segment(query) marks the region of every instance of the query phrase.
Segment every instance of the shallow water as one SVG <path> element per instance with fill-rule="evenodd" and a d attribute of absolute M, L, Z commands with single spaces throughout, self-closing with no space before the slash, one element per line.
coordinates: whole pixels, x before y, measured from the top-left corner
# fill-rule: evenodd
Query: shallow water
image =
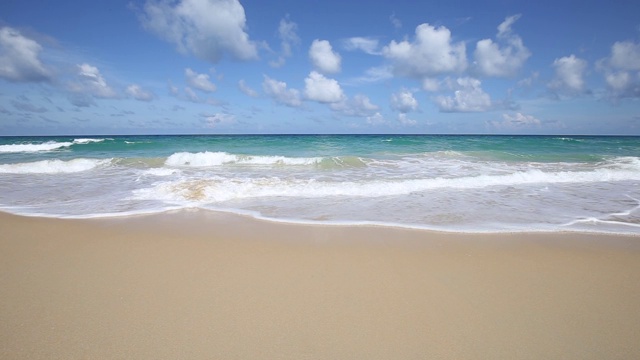
<path fill-rule="evenodd" d="M 640 137 L 474 136 L 327 135 L 309 136 L 132 136 L 75 138 L 71 137 L 0 137 L 0 209 L 17 214 L 82 218 L 157 212 L 180 208 L 199 208 L 246 213 L 259 217 L 289 221 L 337 223 L 372 223 L 450 231 L 489 232 L 514 231 L 584 231 L 640 234 Z"/>

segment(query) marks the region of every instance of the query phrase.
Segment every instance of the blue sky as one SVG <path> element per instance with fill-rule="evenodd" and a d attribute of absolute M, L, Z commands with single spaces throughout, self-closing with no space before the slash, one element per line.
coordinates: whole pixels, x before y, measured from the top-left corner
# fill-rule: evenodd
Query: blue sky
<path fill-rule="evenodd" d="M 0 135 L 226 133 L 473 133 L 510 134 L 640 134 L 640 1 L 416 1 L 250 0 L 47 1 L 3 0 L 0 4 Z"/>

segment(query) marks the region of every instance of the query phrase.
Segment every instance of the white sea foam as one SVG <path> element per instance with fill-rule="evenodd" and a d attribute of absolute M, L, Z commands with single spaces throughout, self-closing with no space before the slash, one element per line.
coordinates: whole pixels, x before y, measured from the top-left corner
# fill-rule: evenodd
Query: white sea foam
<path fill-rule="evenodd" d="M 224 152 L 202 152 L 196 153 L 181 152 L 175 153 L 168 157 L 165 163 L 167 166 L 186 167 L 210 167 L 228 164 L 259 165 L 311 165 L 319 163 L 323 159 L 318 157 L 310 158 L 295 158 L 280 156 L 246 156 L 231 154 Z"/>
<path fill-rule="evenodd" d="M 55 141 L 51 141 L 40 143 L 26 143 L 14 144 L 0 145 L 0 153 L 41 152 L 52 151 L 70 147 L 70 146 L 78 144 L 85 144 L 103 141 L 107 139 L 83 138 L 79 138 L 72 141 L 60 142 Z"/>
<path fill-rule="evenodd" d="M 180 172 L 180 171 L 176 169 L 164 168 L 150 168 L 152 169 L 145 170 L 143 174 L 143 175 L 158 176 L 160 177 L 165 176 L 169 176 Z"/>
<path fill-rule="evenodd" d="M 71 146 L 74 142 L 46 142 L 35 144 L 31 143 L 25 144 L 18 144 L 0 145 L 0 153 L 8 153 L 29 152 L 33 152 L 50 151 L 59 149 Z"/>
<path fill-rule="evenodd" d="M 577 152 L 541 148 L 541 154 L 515 150 L 508 155 L 503 144 L 498 150 L 476 146 L 439 146 L 432 144 L 422 147 L 415 142 L 404 148 L 402 142 L 391 146 L 377 138 L 366 146 L 350 148 L 346 138 L 339 146 L 333 143 L 315 148 L 307 144 L 288 146 L 285 140 L 266 144 L 248 137 L 249 148 L 224 138 L 208 143 L 197 137 L 192 147 L 189 139 L 180 137 L 160 144 L 161 138 L 122 138 L 99 153 L 113 149 L 114 160 L 91 159 L 92 153 L 111 139 L 95 136 L 91 138 L 22 138 L 0 148 L 24 154 L 0 154 L 0 188 L 0 208 L 15 213 L 61 217 L 98 217 L 160 212 L 169 209 L 212 209 L 242 213 L 275 221 L 338 224 L 373 224 L 457 231 L 541 231 L 545 230 L 640 233 L 640 158 L 635 156 L 638 147 L 629 141 L 623 146 L 595 143 L 593 151 L 582 149 L 592 145 L 566 144 Z M 128 143 L 149 144 L 143 147 L 132 146 Z M 253 153 L 258 148 L 269 153 Z"/>
<path fill-rule="evenodd" d="M 137 199 L 149 199 L 169 201 L 218 202 L 239 199 L 266 197 L 292 197 L 313 198 L 333 196 L 366 197 L 377 197 L 402 195 L 440 189 L 480 189 L 493 186 L 513 186 L 535 184 L 545 184 L 586 183 L 611 181 L 640 180 L 640 172 L 634 171 L 598 169 L 593 171 L 583 172 L 562 172 L 548 173 L 538 170 L 523 171 L 505 175 L 487 175 L 453 178 L 437 178 L 394 180 L 330 181 L 322 181 L 298 179 L 282 179 L 277 177 L 265 178 L 231 178 L 215 177 L 204 179 L 190 179 L 160 183 L 151 188 L 135 190 Z"/>
<path fill-rule="evenodd" d="M 81 172 L 93 169 L 99 166 L 107 164 L 111 162 L 111 159 L 91 159 L 79 158 L 67 161 L 59 160 L 44 160 L 26 163 L 6 164 L 0 165 L 0 173 L 21 174 L 46 174 L 69 173 Z"/>
<path fill-rule="evenodd" d="M 97 142 L 102 142 L 106 140 L 107 139 L 98 138 L 100 139 L 92 138 L 81 138 L 77 139 L 74 139 L 73 143 L 76 144 L 85 144 Z"/>

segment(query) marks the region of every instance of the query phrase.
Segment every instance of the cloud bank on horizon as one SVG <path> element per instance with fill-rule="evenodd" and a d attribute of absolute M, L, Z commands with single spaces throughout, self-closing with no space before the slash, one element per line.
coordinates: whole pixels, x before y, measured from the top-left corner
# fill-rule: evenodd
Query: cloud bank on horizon
<path fill-rule="evenodd" d="M 231 0 L 150 0 L 133 2 L 115 1 L 93 6 L 78 1 L 35 7 L 30 1 L 0 3 L 0 135 L 41 134 L 230 133 L 513 133 L 640 134 L 640 22 L 632 15 L 640 13 L 640 5 L 630 1 L 586 5 L 578 11 L 561 1 L 553 13 L 545 6 L 516 1 L 507 6 L 489 1 L 481 10 L 475 2 L 464 0 L 454 6 L 445 2 L 417 5 L 403 2 L 373 1 L 368 8 L 336 1 L 278 3 Z"/>

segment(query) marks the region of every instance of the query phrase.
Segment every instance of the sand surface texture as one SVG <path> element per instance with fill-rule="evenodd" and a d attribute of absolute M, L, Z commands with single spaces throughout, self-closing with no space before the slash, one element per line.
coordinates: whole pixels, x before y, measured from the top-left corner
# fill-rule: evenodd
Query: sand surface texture
<path fill-rule="evenodd" d="M 60 220 L 0 215 L 0 359 L 640 359 L 640 237 L 569 234 L 533 234 L 463 235 L 374 227 L 315 226 L 269 223 L 238 216 L 186 210 L 172 214 L 97 220 Z"/>

